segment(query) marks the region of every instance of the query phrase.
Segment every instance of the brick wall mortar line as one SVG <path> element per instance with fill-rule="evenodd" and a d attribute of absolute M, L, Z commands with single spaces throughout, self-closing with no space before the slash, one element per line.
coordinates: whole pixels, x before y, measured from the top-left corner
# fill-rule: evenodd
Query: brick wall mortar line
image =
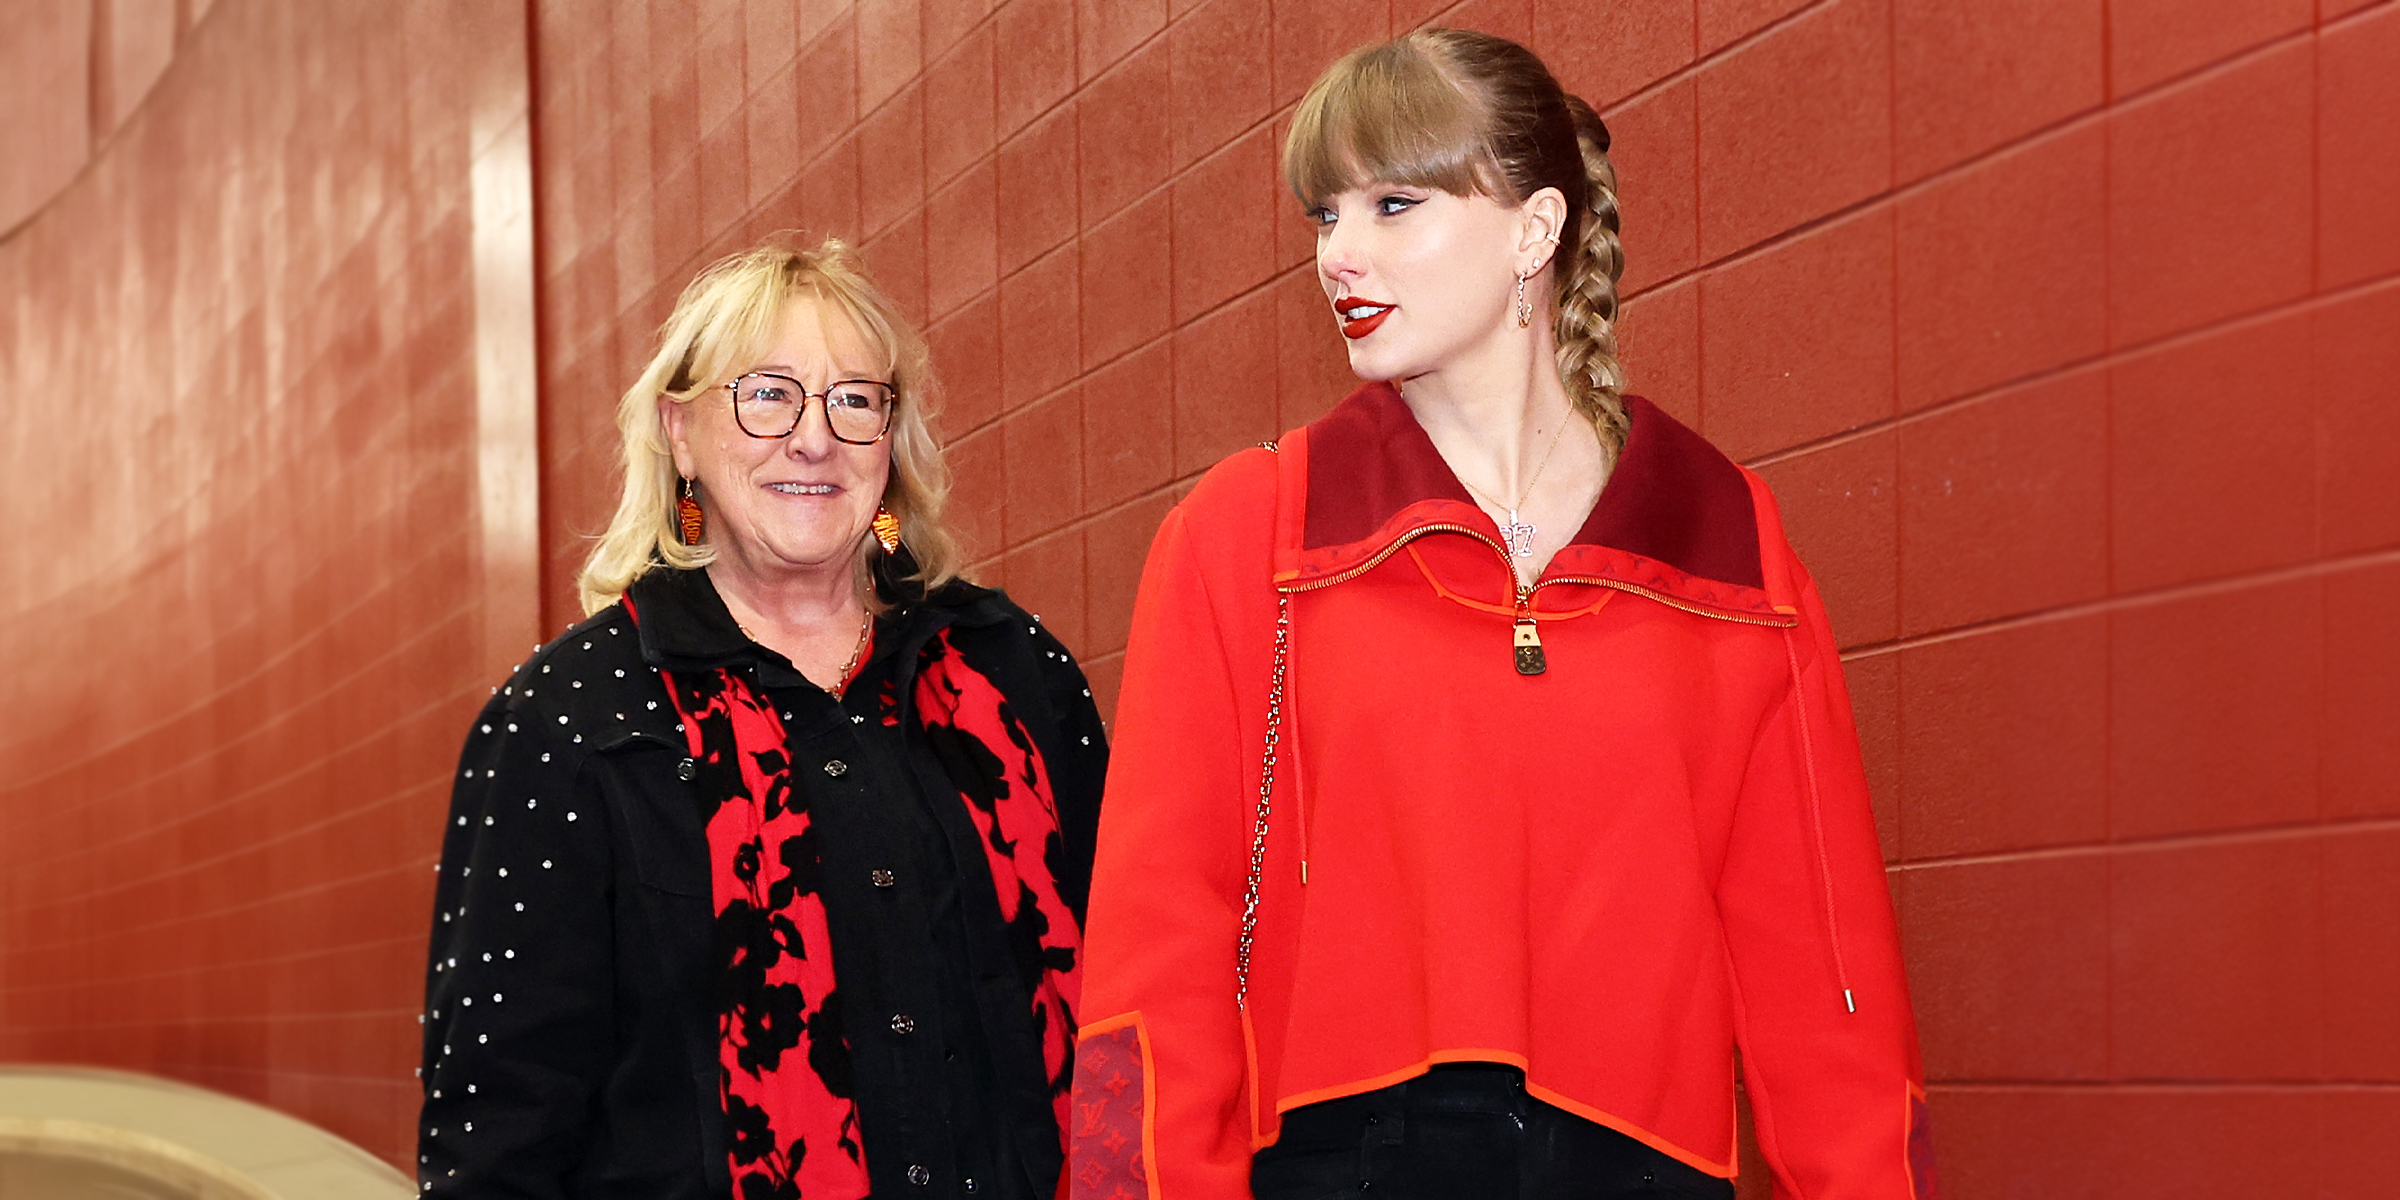
<path fill-rule="evenodd" d="M 2287 842 L 2344 835 L 2400 832 L 2400 817 L 2358 817 L 2170 834 L 2110 841 L 2074 843 L 2056 846 L 1901 860 L 1885 864 L 1888 876 L 1945 868 L 2060 860 L 2139 853 L 2161 853 L 2191 848 L 2271 842 Z"/>
<path fill-rule="evenodd" d="M 2296 564 L 2204 579 L 2027 612 L 1913 636 L 1850 647 L 1841 651 L 1844 663 L 1988 634 L 2096 615 L 2135 611 L 2195 598 L 2228 594 L 2400 563 L 2400 544 Z"/>
<path fill-rule="evenodd" d="M 1743 466 L 1758 469 L 1915 424 L 2009 392 L 2116 365 L 2121 362 L 2254 325 L 2260 325 L 2349 302 L 2382 289 L 2400 287 L 2400 269 L 2327 292 L 2320 292 L 2218 319 L 2212 323 L 2159 336 L 2148 341 L 2129 344 L 1992 385 L 1892 417 L 1744 460 Z"/>

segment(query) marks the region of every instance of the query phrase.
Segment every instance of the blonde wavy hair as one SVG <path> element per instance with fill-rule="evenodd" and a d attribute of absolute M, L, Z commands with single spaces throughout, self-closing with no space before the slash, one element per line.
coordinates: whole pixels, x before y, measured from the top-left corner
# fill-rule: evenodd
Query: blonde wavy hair
<path fill-rule="evenodd" d="M 658 400 L 688 403 L 755 363 L 774 347 L 790 305 L 801 300 L 825 304 L 850 319 L 873 350 L 887 360 L 896 399 L 889 441 L 892 463 L 881 504 L 900 520 L 902 545 L 916 566 L 907 579 L 931 591 L 956 577 L 961 560 L 957 542 L 942 519 L 951 480 L 933 426 L 938 397 L 925 341 L 867 276 L 846 244 L 830 237 L 812 249 L 794 249 L 781 238 L 716 262 L 687 286 L 661 330 L 658 351 L 618 404 L 623 480 L 618 508 L 577 578 L 586 613 L 612 605 L 634 581 L 658 566 L 693 570 L 714 561 L 712 545 L 683 546 L 674 513 L 680 479 L 664 431 Z M 876 603 L 869 570 L 880 548 L 863 535 L 859 583 L 870 604 Z"/>
<path fill-rule="evenodd" d="M 1614 171 L 1608 158 L 1609 134 L 1593 108 L 1564 89 L 1536 55 L 1508 39 L 1466 30 L 1432 29 L 1355 50 L 1330 67 L 1298 103 L 1281 162 L 1289 186 L 1304 205 L 1315 207 L 1337 193 L 1374 182 L 1430 188 L 1461 196 L 1482 194 L 1513 206 L 1545 187 L 1556 187 L 1568 201 L 1553 277 L 1557 369 L 1568 396 L 1596 427 L 1611 454 L 1623 445 L 1627 422 L 1621 397 L 1625 383 L 1617 349 L 1618 282 L 1624 266 Z"/>

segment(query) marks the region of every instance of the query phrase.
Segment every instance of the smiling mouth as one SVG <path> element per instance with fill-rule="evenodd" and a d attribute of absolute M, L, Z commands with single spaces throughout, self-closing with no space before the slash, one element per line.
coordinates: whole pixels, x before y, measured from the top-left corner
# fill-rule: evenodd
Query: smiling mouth
<path fill-rule="evenodd" d="M 771 483 L 767 487 L 782 494 L 802 496 L 830 496 L 841 490 L 834 484 Z"/>
<path fill-rule="evenodd" d="M 1341 328 L 1345 337 L 1354 340 L 1370 335 L 1397 306 L 1388 304 L 1380 304 L 1355 298 L 1349 298 L 1336 302 L 1334 307 L 1341 320 Z"/>

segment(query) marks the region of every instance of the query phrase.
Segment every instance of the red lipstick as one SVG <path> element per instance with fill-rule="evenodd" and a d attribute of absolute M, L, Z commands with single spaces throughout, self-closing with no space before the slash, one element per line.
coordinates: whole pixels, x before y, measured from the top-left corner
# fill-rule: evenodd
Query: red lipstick
<path fill-rule="evenodd" d="M 1337 302 L 1334 306 L 1341 320 L 1342 333 L 1346 338 L 1354 340 L 1363 338 L 1374 332 L 1396 306 L 1380 304 L 1352 297 Z"/>

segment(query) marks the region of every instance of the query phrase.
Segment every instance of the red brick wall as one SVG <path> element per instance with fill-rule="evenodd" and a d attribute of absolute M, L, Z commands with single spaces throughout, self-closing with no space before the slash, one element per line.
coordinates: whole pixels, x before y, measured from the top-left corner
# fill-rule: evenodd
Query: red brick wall
<path fill-rule="evenodd" d="M 115 14 L 166 18 L 174 59 L 141 104 L 60 154 L 89 164 L 0 243 L 0 522 L 14 535 L 0 587 L 7 665 L 0 672 L 0 1060 L 95 1063 L 172 1075 L 277 1105 L 405 1162 L 413 1136 L 415 1040 L 438 828 L 460 735 L 492 678 L 536 636 L 529 575 L 505 646 L 483 644 L 512 601 L 485 570 L 493 530 L 479 507 L 479 340 L 492 306 L 479 307 L 475 188 L 513 77 L 519 130 L 526 114 L 524 12 L 484 3 L 341 5 L 219 0 L 202 20 L 178 30 L 172 5 Z"/>
<path fill-rule="evenodd" d="M 2400 574 L 2400 66 L 2400 5 L 2339 0 L 1636 0 L 1492 3 L 1247 0 L 705 0 L 539 1 L 534 26 L 544 626 L 573 616 L 572 572 L 613 502 L 613 408 L 677 290 L 707 259 L 789 226 L 848 236 L 934 337 L 975 572 L 1046 614 L 1112 697 L 1139 559 L 1166 506 L 1219 455 L 1317 415 L 1351 384 L 1309 273 L 1310 240 L 1272 174 L 1281 114 L 1341 49 L 1435 18 L 1524 37 L 1611 120 L 1624 184 L 1633 385 L 1766 473 L 1827 593 L 1849 665 L 1915 982 L 1946 1190 L 1953 1197 L 2368 1195 L 2400 1174 L 2400 634 L 2376 599 Z M 11 570 L 6 610 L 30 647 L 5 696 L 0 1053 L 147 1064 L 268 1096 L 402 1159 L 425 866 L 455 733 L 485 678 L 439 645 L 479 602 L 455 506 L 475 489 L 455 406 L 457 234 L 439 221 L 446 150 L 389 156 L 379 185 L 413 197 L 373 239 L 315 230 L 303 189 L 276 219 L 330 243 L 278 277 L 280 307 L 211 308 L 233 269 L 131 273 L 110 235 L 164 221 L 133 176 L 196 172 L 207 156 L 180 142 L 74 184 L 87 202 L 0 241 L 17 382 L 30 344 L 71 336 L 81 365 L 115 352 L 90 308 L 169 293 L 206 320 L 185 359 L 253 338 L 240 362 L 312 362 L 330 324 L 409 379 L 398 411 L 347 402 L 302 421 L 297 373 L 215 380 L 214 426 L 267 431 L 272 462 L 232 464 L 236 439 L 183 426 L 136 458 L 47 405 L 13 404 L 7 510 L 23 529 L 131 488 L 195 438 L 222 468 L 140 546 Z M 389 74 L 391 16 L 229 32 L 219 0 L 200 33 L 282 47 L 339 42 L 305 85 L 435 101 Z M 216 743 L 256 710 L 280 721 L 237 758 L 110 751 L 106 725 Z M 381 294 L 327 265 L 358 244 L 410 262 L 398 315 L 351 320 Z M 236 104 L 231 59 L 203 74 L 180 58 L 161 85 L 192 103 Z M 255 162 L 292 162 L 345 138 L 249 132 Z M 99 691 L 73 668 L 99 662 L 167 682 L 130 699 Z M 307 906 L 314 875 L 343 865 L 374 903 Z M 328 462 L 394 489 L 370 514 L 343 507 Z M 389 682 L 329 713 L 309 670 Z M 299 507 L 305 535 L 250 533 L 248 505 Z M 285 123 L 345 130 L 373 106 L 310 104 Z M 274 564 L 268 605 L 227 584 L 225 562 Z M 174 881 L 129 887 L 107 857 L 128 852 Z M 376 756 L 363 794 L 328 746 Z M 432 634 L 403 648 L 381 635 L 394 618 Z M 184 955 L 153 982 L 134 961 Z"/>
<path fill-rule="evenodd" d="M 945 424 L 979 574 L 1046 615 L 1112 695 L 1140 559 L 1163 511 L 1219 455 L 1317 415 L 1350 385 L 1311 274 L 1311 241 L 1273 175 L 1281 115 L 1338 51 L 1433 18 L 1523 37 L 1611 119 L 1624 184 L 1632 382 L 1767 475 L 1825 588 L 1849 662 L 1918 995 L 1945 1182 L 1955 1197 L 2348 1195 L 2400 1173 L 2400 887 L 2400 636 L 2377 597 L 2400 585 L 2399 351 L 2400 7 L 2324 0 L 1625 0 L 1555 3 L 1014 0 L 987 16 L 952 0 L 544 7 L 541 31 L 550 623 L 569 615 L 571 568 L 608 511 L 609 410 L 680 284 L 708 257 L 785 226 L 852 237 L 932 335 L 952 394 Z"/>

